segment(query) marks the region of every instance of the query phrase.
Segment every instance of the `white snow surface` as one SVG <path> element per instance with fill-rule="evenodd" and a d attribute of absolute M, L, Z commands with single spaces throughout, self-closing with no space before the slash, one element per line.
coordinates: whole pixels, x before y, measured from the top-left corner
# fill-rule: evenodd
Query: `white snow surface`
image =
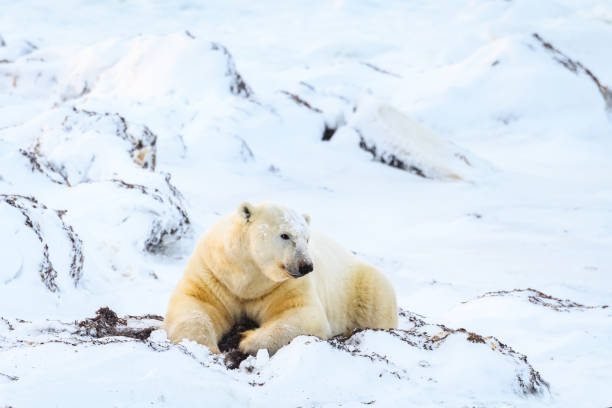
<path fill-rule="evenodd" d="M 612 4 L 607 0 L 380 2 L 365 1 L 275 2 L 220 1 L 70 0 L 56 2 L 0 0 L 0 260 L 0 407 L 263 406 L 612 407 L 612 291 Z M 311 227 L 326 232 L 366 261 L 384 271 L 395 286 L 402 313 L 398 331 L 361 331 L 349 338 L 325 341 L 303 335 L 271 357 L 262 351 L 233 371 L 203 346 L 188 342 L 172 346 L 157 320 L 126 319 L 127 326 L 148 324 L 156 330 L 144 341 L 121 336 L 94 337 L 76 324 L 106 305 L 120 316 L 162 314 L 198 237 L 219 218 L 244 202 L 276 201 L 312 216 Z"/>

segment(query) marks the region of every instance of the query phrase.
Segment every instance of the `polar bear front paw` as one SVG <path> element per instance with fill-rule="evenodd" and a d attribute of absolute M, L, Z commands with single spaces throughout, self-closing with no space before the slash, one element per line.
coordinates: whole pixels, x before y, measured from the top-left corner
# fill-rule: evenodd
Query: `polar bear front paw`
<path fill-rule="evenodd" d="M 239 348 L 243 353 L 252 355 L 256 355 L 259 349 L 267 349 L 271 355 L 277 350 L 271 342 L 270 336 L 266 335 L 266 333 L 260 329 L 256 329 L 254 330 L 250 330 L 243 332 L 242 339 L 239 344 Z"/>

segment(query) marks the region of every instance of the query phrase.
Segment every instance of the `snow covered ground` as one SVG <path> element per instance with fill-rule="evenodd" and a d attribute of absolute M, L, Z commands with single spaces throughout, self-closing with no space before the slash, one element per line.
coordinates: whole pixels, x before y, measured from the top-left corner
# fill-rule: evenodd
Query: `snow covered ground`
<path fill-rule="evenodd" d="M 385 2 L 335 0 L 327 2 L 67 1 L 0 1 L 0 260 L 0 407 L 71 406 L 289 406 L 612 407 L 612 294 L 612 4 L 605 0 Z M 311 215 L 313 228 L 322 230 L 386 273 L 394 283 L 402 311 L 400 330 L 389 332 L 366 331 L 329 342 L 302 336 L 270 358 L 263 352 L 233 370 L 197 343 L 169 344 L 156 319 L 125 318 L 121 325 L 154 329 L 147 340 L 115 335 L 96 337 L 76 324 L 106 305 L 120 316 L 162 315 L 197 237 L 213 222 L 243 201 L 279 201 Z"/>

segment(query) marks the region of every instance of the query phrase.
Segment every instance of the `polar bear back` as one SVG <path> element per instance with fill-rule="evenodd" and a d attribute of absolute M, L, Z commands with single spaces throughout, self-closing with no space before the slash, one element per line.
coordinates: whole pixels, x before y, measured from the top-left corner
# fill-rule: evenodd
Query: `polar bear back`
<path fill-rule="evenodd" d="M 313 255 L 314 269 L 311 279 L 327 316 L 332 335 L 344 333 L 349 329 L 356 327 L 372 326 L 374 322 L 363 322 L 363 311 L 359 309 L 361 304 L 377 306 L 388 305 L 383 312 L 386 318 L 378 319 L 375 325 L 385 329 L 397 325 L 397 312 L 394 290 L 385 276 L 373 267 L 362 262 L 348 250 L 326 235 L 312 230 L 310 247 Z M 375 315 L 380 316 L 381 312 Z"/>

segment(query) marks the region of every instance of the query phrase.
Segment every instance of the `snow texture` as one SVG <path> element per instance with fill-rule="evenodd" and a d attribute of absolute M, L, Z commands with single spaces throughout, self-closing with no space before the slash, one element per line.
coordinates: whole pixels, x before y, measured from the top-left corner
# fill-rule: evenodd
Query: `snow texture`
<path fill-rule="evenodd" d="M 0 0 L 0 357 L 0 407 L 75 406 L 193 406 L 202 401 L 211 406 L 607 407 L 612 405 L 612 191 L 612 5 L 605 0 L 407 2 L 403 1 L 243 2 L 65 0 L 58 2 Z M 226 354 L 216 356 L 193 342 L 168 343 L 160 319 L 199 235 L 242 202 L 276 201 L 312 217 L 311 228 L 324 231 L 389 276 L 399 296 L 400 328 L 390 331 L 357 331 L 326 341 L 302 335 L 271 357 L 264 350 L 230 370 Z M 305 226 L 302 218 L 287 223 Z"/>

